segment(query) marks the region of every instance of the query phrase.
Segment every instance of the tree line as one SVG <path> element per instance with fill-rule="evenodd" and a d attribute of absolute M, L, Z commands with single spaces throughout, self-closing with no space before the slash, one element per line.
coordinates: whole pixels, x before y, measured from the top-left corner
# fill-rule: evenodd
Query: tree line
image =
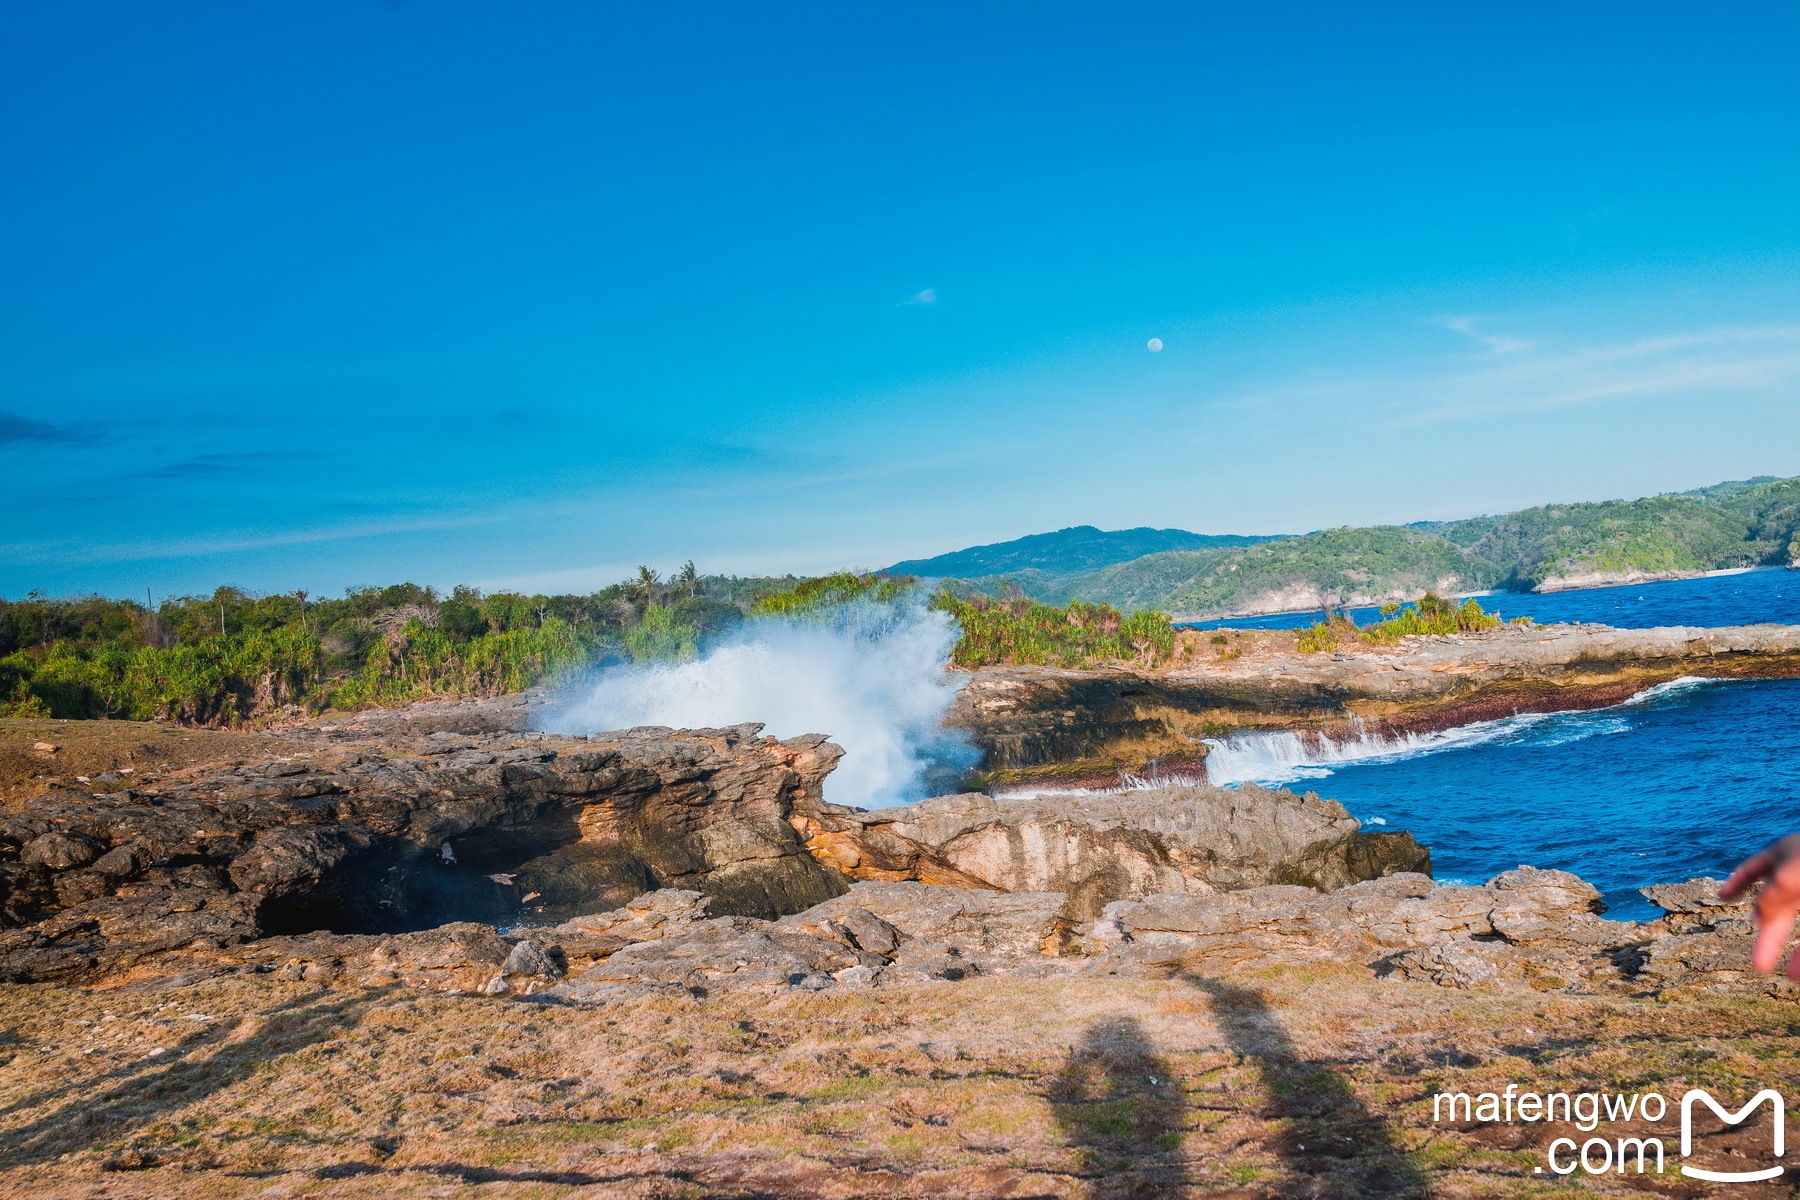
<path fill-rule="evenodd" d="M 798 578 L 701 577 L 691 563 L 668 581 L 646 567 L 634 578 L 588 594 L 534 594 L 457 586 L 447 594 L 414 583 L 350 588 L 340 597 L 316 597 L 305 591 L 260 595 L 225 585 L 208 594 L 164 598 L 160 603 L 97 596 L 54 599 L 36 591 L 17 601 L 0 599 L 0 716 L 148 719 L 219 726 L 295 713 L 392 703 L 434 695 L 496 695 L 529 687 L 581 667 L 691 655 L 700 642 L 741 622 L 758 598 L 798 586 Z"/>

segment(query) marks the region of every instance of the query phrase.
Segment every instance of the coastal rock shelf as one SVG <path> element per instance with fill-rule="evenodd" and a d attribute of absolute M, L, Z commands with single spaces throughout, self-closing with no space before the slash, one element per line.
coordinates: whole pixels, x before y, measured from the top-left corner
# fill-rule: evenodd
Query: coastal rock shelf
<path fill-rule="evenodd" d="M 673 889 L 706 898 L 709 919 L 776 920 L 843 894 L 856 879 L 915 880 L 1002 892 L 1058 892 L 1065 925 L 1093 918 L 1107 902 L 1161 892 L 1207 892 L 1277 882 L 1329 887 L 1428 865 L 1428 855 L 1406 834 L 1367 834 L 1337 803 L 1284 791 L 1187 787 L 1123 796 L 994 800 L 978 794 L 946 797 L 910 809 L 868 814 L 822 802 L 822 783 L 843 752 L 818 734 L 776 741 L 755 725 L 693 730 L 642 728 L 576 738 L 417 729 L 433 715 L 421 707 L 401 722 L 382 720 L 356 734 L 336 725 L 288 731 L 294 754 L 270 761 L 202 765 L 112 778 L 95 792 L 51 791 L 0 813 L 0 977 L 13 981 L 115 982 L 142 974 L 325 958 L 377 964 L 396 979 L 442 979 L 466 988 L 474 975 L 516 960 L 495 927 L 546 926 L 610 909 L 645 893 Z M 591 939 L 574 948 L 562 937 L 557 953 L 600 955 Z M 462 729 L 463 708 L 445 709 Z M 522 951 L 538 967 L 554 960 Z"/>
<path fill-rule="evenodd" d="M 799 822 L 811 852 L 850 877 L 862 880 L 915 880 L 1025 892 L 1064 892 L 1070 914 L 1089 920 L 1109 901 L 1158 893 L 1211 893 L 1281 882 L 1325 890 L 1401 871 L 1429 871 L 1429 853 L 1407 833 L 1368 833 L 1337 801 L 1250 785 L 1235 789 L 1187 784 L 1126 792 L 991 796 L 974 792 L 936 798 L 903 808 L 862 812 L 832 808 Z"/>
<path fill-rule="evenodd" d="M 1424 732 L 1522 713 L 1592 709 L 1616 704 L 1656 684 L 1687 676 L 1734 678 L 1800 678 L 1800 626 L 1770 624 L 1720 628 L 1618 629 L 1595 625 L 1509 626 L 1477 633 L 1406 638 L 1393 648 L 1356 644 L 1331 652 L 1299 653 L 1290 632 L 1232 631 L 1183 635 L 1184 658 L 1162 671 L 993 666 L 972 671 L 948 718 L 986 750 L 985 767 L 1001 787 L 1048 779 L 1070 786 L 1112 786 L 1127 775 L 1197 773 L 1213 738 L 1241 731 L 1291 730 L 1340 736 L 1349 732 Z"/>
<path fill-rule="evenodd" d="M 710 899 L 692 891 L 665 889 L 635 898 L 622 908 L 542 928 L 497 929 L 472 922 L 389 936 L 313 934 L 265 938 L 217 947 L 171 947 L 137 960 L 132 976 L 184 982 L 242 972 L 326 986 L 401 987 L 550 1002 L 604 1004 L 655 996 L 702 996 L 730 988 L 823 990 L 956 983 L 977 976 L 1029 979 L 1227 975 L 1277 964 L 1330 963 L 1375 975 L 1461 989 L 1645 996 L 1681 987 L 1800 999 L 1800 986 L 1750 971 L 1751 923 L 1743 907 L 1683 905 L 1652 922 L 1609 921 L 1595 914 L 1599 893 L 1572 874 L 1521 867 L 1479 886 L 1437 885 L 1424 875 L 1402 873 L 1326 892 L 1282 884 L 1214 894 L 1161 894 L 1110 903 L 1094 921 L 1074 921 L 1065 892 L 1008 893 L 907 882 L 858 882 L 840 897 L 778 920 L 710 915 Z M 1694 880 L 1685 888 L 1711 892 L 1717 880 Z"/>
<path fill-rule="evenodd" d="M 1800 986 L 1755 975 L 1748 967 L 1751 930 L 1744 906 L 1690 904 L 1689 897 L 1716 895 L 1716 879 L 1645 890 L 1672 911 L 1653 922 L 1610 921 L 1600 917 L 1598 891 L 1570 873 L 1519 867 L 1478 886 L 1436 885 L 1426 876 L 1406 872 L 1326 892 L 1279 884 L 1211 895 L 1165 894 L 1109 903 L 1097 920 L 1070 924 L 1067 894 L 1052 892 L 1006 894 L 905 882 L 859 882 L 846 895 L 773 923 L 734 918 L 658 924 L 606 960 L 542 992 L 542 999 L 597 1003 L 631 994 L 627 984 L 673 994 L 742 985 L 781 985 L 814 989 L 962 980 L 977 974 L 1032 978 L 1227 974 L 1277 963 L 1328 962 L 1364 969 L 1372 974 L 1460 988 L 1601 994 L 1651 994 L 1679 986 L 1796 997 Z M 637 900 L 628 912 L 701 902 L 690 894 L 661 893 Z"/>
<path fill-rule="evenodd" d="M 237 975 L 327 986 L 387 986 L 587 1004 L 640 996 L 690 996 L 733 987 L 825 989 L 956 983 L 973 977 L 1156 976 L 1237 970 L 1275 962 L 1315 962 L 1448 987 L 1643 994 L 1693 985 L 1786 994 L 1747 970 L 1751 929 L 1743 907 L 1718 904 L 1711 880 L 1645 890 L 1669 915 L 1649 923 L 1603 920 L 1596 890 L 1571 874 L 1520 867 L 1477 887 L 1433 884 L 1425 851 L 1408 834 L 1368 834 L 1334 801 L 1283 791 L 1182 786 L 1107 795 L 947 796 L 905 809 L 863 813 L 822 802 L 822 782 L 842 752 L 819 736 L 775 740 L 748 725 L 709 730 L 634 729 L 584 739 L 442 731 L 347 743 L 338 727 L 290 731 L 287 758 L 120 776 L 93 792 L 47 792 L 0 814 L 0 978 L 113 987 Z"/>
<path fill-rule="evenodd" d="M 0 973 L 10 980 L 111 978 L 148 968 L 170 954 L 207 954 L 272 933 L 381 934 L 474 920 L 508 923 L 606 907 L 659 886 L 686 886 L 710 897 L 717 912 L 775 917 L 842 893 L 849 881 L 808 854 L 786 818 L 817 806 L 820 784 L 842 752 L 820 737 L 775 741 L 749 725 L 725 729 L 624 731 L 600 740 L 432 734 L 385 754 L 333 748 L 283 761 L 195 767 L 166 777 L 146 771 L 128 788 L 42 794 L 0 814 L 0 920 Z"/>

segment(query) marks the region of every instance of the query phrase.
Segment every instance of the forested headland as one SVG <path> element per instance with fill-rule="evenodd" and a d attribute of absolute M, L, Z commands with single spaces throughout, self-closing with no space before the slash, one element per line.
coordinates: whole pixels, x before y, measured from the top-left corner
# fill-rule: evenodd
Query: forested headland
<path fill-rule="evenodd" d="M 1102 531 L 1077 528 L 915 562 L 913 568 L 959 593 L 992 593 L 1010 585 L 1046 604 L 1061 605 L 1075 599 L 1127 609 L 1157 608 L 1188 621 L 1323 607 L 1375 605 L 1418 596 L 1423 592 L 1542 591 L 1694 576 L 1711 571 L 1800 563 L 1800 478 L 1758 478 L 1641 499 L 1547 505 L 1506 514 L 1396 526 L 1340 527 L 1287 538 L 1203 538 L 1177 530 Z M 1175 547 L 1131 556 L 1154 533 Z"/>

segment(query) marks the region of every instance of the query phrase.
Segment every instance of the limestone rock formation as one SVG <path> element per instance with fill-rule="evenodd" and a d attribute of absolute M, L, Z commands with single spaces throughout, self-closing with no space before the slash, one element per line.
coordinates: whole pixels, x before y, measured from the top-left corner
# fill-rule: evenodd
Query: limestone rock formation
<path fill-rule="evenodd" d="M 780 925 L 743 917 L 726 917 L 699 922 L 676 936 L 636 942 L 614 953 L 603 962 L 543 994 L 544 999 L 581 1003 L 603 1002 L 645 992 L 681 990 L 702 995 L 719 986 L 797 986 L 819 989 L 832 985 L 832 974 L 855 968 L 885 966 L 889 960 L 838 941 L 812 936 Z"/>
<path fill-rule="evenodd" d="M 1800 626 L 1767 624 L 1737 627 L 1620 629 L 1594 625 L 1508 626 L 1475 633 L 1404 638 L 1397 646 L 1346 645 L 1331 653 L 1301 653 L 1273 634 L 1248 635 L 1228 653 L 1205 644 L 1199 654 L 1155 672 L 1112 667 L 1084 670 L 1031 666 L 991 666 L 972 671 L 946 719 L 985 749 L 984 768 L 1010 780 L 1045 778 L 1067 785 L 1106 786 L 1126 774 L 1199 772 L 1211 739 L 1226 730 L 1300 730 L 1344 736 L 1352 731 L 1436 729 L 1520 713 L 1589 709 L 1617 703 L 1647 688 L 1688 674 L 1745 679 L 1800 676 Z"/>
<path fill-rule="evenodd" d="M 1648 923 L 1603 920 L 1596 890 L 1571 874 L 1520 867 L 1479 886 L 1438 886 L 1418 870 L 1426 855 L 1407 835 L 1366 835 L 1338 804 L 1285 791 L 1177 786 L 1113 794 L 959 795 L 872 814 L 823 804 L 819 786 L 841 752 L 822 738 L 768 739 L 753 725 L 711 730 L 637 729 L 582 739 L 439 730 L 395 745 L 343 744 L 329 728 L 295 741 L 316 753 L 107 784 L 110 791 L 41 795 L 0 815 L 0 979 L 114 984 L 238 973 L 328 986 L 417 988 L 552 1003 L 607 1004 L 637 996 L 732 989 L 946 986 L 975 975 L 1037 977 L 1229 972 L 1273 962 L 1325 961 L 1387 977 L 1452 987 L 1643 993 L 1690 986 L 1786 996 L 1800 989 L 1751 974 L 1746 907 L 1719 903 L 1712 879 L 1644 889 L 1668 914 Z"/>
<path fill-rule="evenodd" d="M 1235 969 L 1260 962 L 1331 959 L 1387 968 L 1406 976 L 1453 982 L 1433 976 L 1428 960 L 1407 957 L 1435 946 L 1502 938 L 1499 925 L 1539 928 L 1588 919 L 1598 903 L 1598 891 L 1568 873 L 1522 868 L 1502 874 L 1484 886 L 1435 885 L 1423 875 L 1404 873 L 1322 894 L 1290 886 L 1263 887 L 1219 896 L 1157 896 L 1109 904 L 1088 943 L 1108 950 L 1122 966 L 1156 969 Z M 1635 923 L 1607 922 L 1621 946 L 1639 935 Z"/>
<path fill-rule="evenodd" d="M 1223 976 L 1274 964 L 1333 962 L 1384 977 L 1462 989 L 1641 994 L 1684 986 L 1800 997 L 1800 988 L 1750 973 L 1748 923 L 1730 912 L 1674 913 L 1653 922 L 1602 919 L 1598 890 L 1567 872 L 1519 867 L 1478 886 L 1437 885 L 1425 876 L 1405 872 L 1323 893 L 1294 885 L 1271 885 L 1232 892 L 1161 894 L 1109 904 L 1098 920 L 1070 925 L 1066 894 L 1005 893 L 904 882 L 858 882 L 847 894 L 771 924 L 743 918 L 692 923 L 634 924 L 643 939 L 575 979 L 538 994 L 542 1000 L 610 1004 L 650 988 L 670 990 L 743 986 L 861 987 L 953 982 L 976 975 L 1050 977 L 1074 975 Z"/>
<path fill-rule="evenodd" d="M 864 913 L 894 931 L 896 946 L 911 942 L 952 944 L 972 955 L 1003 958 L 1030 957 L 1064 952 L 1068 942 L 1067 896 L 1058 892 L 1003 892 L 926 885 L 912 882 L 857 882 L 847 894 L 782 920 L 779 924 L 830 938 L 835 926 L 854 936 Z"/>
<path fill-rule="evenodd" d="M 788 818 L 818 808 L 821 783 L 842 752 L 819 736 L 777 742 L 747 725 L 714 730 L 643 729 L 555 742 L 512 735 L 428 739 L 422 753 L 394 759 L 357 753 L 331 763 L 273 762 L 247 765 L 154 789 L 129 788 L 102 794 L 50 793 L 0 815 L 0 974 L 15 981 L 101 977 L 130 972 L 138 962 L 182 948 L 212 952 L 265 935 L 395 933 L 455 920 L 514 921 L 603 909 L 664 885 L 690 888 L 712 899 L 714 915 L 744 914 L 772 918 L 845 892 L 849 881 L 805 852 Z"/>
<path fill-rule="evenodd" d="M 906 808 L 862 812 L 828 809 L 801 823 L 811 850 L 823 861 L 858 879 L 913 879 L 1022 892 L 1066 892 L 1071 920 L 1092 919 L 1108 901 L 1157 893 L 1212 892 L 1284 882 L 1324 890 L 1401 871 L 1429 871 L 1429 853 L 1407 833 L 1367 834 L 1339 803 L 1308 794 L 1250 786 L 1234 789 L 1185 784 L 1115 793 L 965 794 L 935 798 Z"/>

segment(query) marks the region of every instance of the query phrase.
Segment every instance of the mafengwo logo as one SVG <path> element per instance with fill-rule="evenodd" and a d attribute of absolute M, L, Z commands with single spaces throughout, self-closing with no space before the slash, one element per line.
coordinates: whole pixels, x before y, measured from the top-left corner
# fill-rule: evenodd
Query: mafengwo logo
<path fill-rule="evenodd" d="M 1759 1090 L 1735 1112 L 1701 1088 L 1686 1091 L 1679 1102 L 1679 1164 L 1670 1160 L 1663 1138 L 1635 1128 L 1630 1135 L 1555 1138 L 1547 1145 L 1545 1166 L 1536 1169 L 1566 1176 L 1579 1171 L 1590 1175 L 1663 1173 L 1672 1168 L 1687 1177 L 1722 1183 L 1772 1181 L 1784 1173 L 1785 1139 L 1786 1102 L 1774 1089 Z M 1663 1122 L 1669 1114 L 1669 1101 L 1659 1093 L 1522 1093 L 1514 1083 L 1499 1093 L 1440 1093 L 1432 1096 L 1433 1122 L 1474 1123 L 1566 1123 L 1579 1132 L 1594 1133 L 1606 1124 Z M 1750 1123 L 1753 1136 L 1764 1126 L 1759 1113 L 1767 1106 L 1767 1136 L 1754 1136 L 1754 1145 L 1709 1150 L 1696 1142 L 1718 1127 L 1734 1127 Z"/>

